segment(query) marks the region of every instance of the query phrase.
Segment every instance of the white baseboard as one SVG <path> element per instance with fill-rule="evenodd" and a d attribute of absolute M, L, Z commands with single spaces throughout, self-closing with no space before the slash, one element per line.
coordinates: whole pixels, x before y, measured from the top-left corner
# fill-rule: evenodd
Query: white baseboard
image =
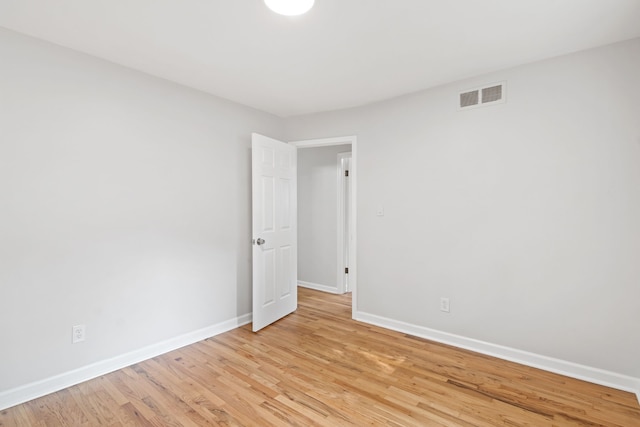
<path fill-rule="evenodd" d="M 340 293 L 337 287 L 333 287 L 325 285 L 318 284 L 310 282 L 302 281 L 298 281 L 298 285 L 302 287 L 311 289 L 325 292 L 335 294 L 340 294 Z"/>
<path fill-rule="evenodd" d="M 379 316 L 359 311 L 355 313 L 354 320 L 360 321 L 385 328 L 468 350 L 552 372 L 597 384 L 629 392 L 635 393 L 640 404 L 640 378 L 631 377 L 613 372 L 574 363 L 486 342 L 444 332 Z"/>
<path fill-rule="evenodd" d="M 192 332 L 118 356 L 89 365 L 58 375 L 9 390 L 0 393 L 0 410 L 2 410 L 83 382 L 143 361 L 228 331 L 252 322 L 252 314 L 246 314 L 236 318 Z"/>

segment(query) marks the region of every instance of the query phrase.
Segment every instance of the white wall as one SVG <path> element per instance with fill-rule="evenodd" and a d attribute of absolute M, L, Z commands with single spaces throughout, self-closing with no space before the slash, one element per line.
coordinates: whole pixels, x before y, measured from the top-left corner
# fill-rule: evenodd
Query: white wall
<path fill-rule="evenodd" d="M 640 148 L 640 39 L 493 73 L 365 107 L 288 119 L 286 136 L 291 140 L 358 134 L 358 264 L 359 268 L 358 307 L 360 315 L 461 336 L 628 376 L 633 380 L 640 376 Z M 505 104 L 468 111 L 456 111 L 457 91 L 504 80 L 508 83 L 508 100 Z M 439 297 L 451 298 L 451 314 L 439 312 Z M 376 206 L 384 205 L 385 217 L 376 217 Z"/>
<path fill-rule="evenodd" d="M 0 392 L 43 379 L 247 315 L 251 310 L 250 132 L 282 138 L 282 119 L 0 28 L 0 383 Z M 84 343 L 71 345 L 71 327 L 77 324 L 86 324 L 87 337 Z"/>
<path fill-rule="evenodd" d="M 337 273 L 337 189 L 338 181 L 337 177 L 338 169 L 337 157 L 338 153 L 351 151 L 350 146 L 346 145 L 311 148 L 298 149 L 298 279 L 311 285 L 321 285 L 316 288 L 330 288 L 334 292 L 338 292 Z"/>

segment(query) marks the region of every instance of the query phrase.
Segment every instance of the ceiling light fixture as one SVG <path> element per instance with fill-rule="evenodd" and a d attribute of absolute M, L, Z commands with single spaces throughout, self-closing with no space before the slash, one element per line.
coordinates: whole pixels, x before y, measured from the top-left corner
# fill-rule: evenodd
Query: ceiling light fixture
<path fill-rule="evenodd" d="M 287 16 L 292 16 L 301 15 L 307 12 L 312 8 L 314 4 L 314 0 L 264 0 L 266 5 L 273 11 L 279 14 Z"/>

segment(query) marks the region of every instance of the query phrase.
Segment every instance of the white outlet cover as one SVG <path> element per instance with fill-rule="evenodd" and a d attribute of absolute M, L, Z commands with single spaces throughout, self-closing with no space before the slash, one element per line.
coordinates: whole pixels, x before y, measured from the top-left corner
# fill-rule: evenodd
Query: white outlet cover
<path fill-rule="evenodd" d="M 440 300 L 440 309 L 441 311 L 449 313 L 450 311 L 450 303 L 449 298 L 443 297 Z"/>
<path fill-rule="evenodd" d="M 72 342 L 73 344 L 81 342 L 85 340 L 85 335 L 86 329 L 85 325 L 77 325 L 72 327 Z"/>

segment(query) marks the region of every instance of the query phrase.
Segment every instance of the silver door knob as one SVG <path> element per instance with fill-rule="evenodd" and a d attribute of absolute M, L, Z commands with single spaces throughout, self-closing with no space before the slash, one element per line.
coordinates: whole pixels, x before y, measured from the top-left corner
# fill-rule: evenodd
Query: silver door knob
<path fill-rule="evenodd" d="M 263 240 L 265 239 L 259 238 L 256 240 L 256 244 L 258 245 L 262 245 L 267 241 Z"/>

